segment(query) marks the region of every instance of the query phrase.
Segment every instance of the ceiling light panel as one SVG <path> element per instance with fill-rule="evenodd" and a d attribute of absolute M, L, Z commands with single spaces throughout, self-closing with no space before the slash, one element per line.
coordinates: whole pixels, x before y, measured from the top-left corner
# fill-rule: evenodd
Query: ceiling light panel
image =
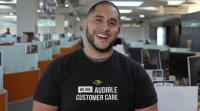
<path fill-rule="evenodd" d="M 178 5 L 185 2 L 185 0 L 169 0 L 168 3 L 168 5 Z"/>
<path fill-rule="evenodd" d="M 119 10 L 120 13 L 131 13 L 133 11 L 131 10 Z"/>
<path fill-rule="evenodd" d="M 143 1 L 110 1 L 117 6 L 139 6 L 143 4 Z"/>
<path fill-rule="evenodd" d="M 140 18 L 144 18 L 146 16 L 144 15 L 140 15 L 139 14 Z"/>
<path fill-rule="evenodd" d="M 0 4 L 16 4 L 17 2 L 17 0 L 4 1 L 0 0 Z"/>

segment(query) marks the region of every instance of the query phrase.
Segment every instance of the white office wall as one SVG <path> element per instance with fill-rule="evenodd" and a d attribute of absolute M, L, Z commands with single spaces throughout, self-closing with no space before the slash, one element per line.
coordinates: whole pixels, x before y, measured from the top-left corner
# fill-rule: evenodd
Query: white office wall
<path fill-rule="evenodd" d="M 61 15 L 56 14 L 55 17 L 56 26 L 55 27 L 55 32 L 58 34 L 64 33 L 64 22 L 65 18 L 64 20 L 64 15 L 59 14 Z"/>
<path fill-rule="evenodd" d="M 43 34 L 48 32 L 48 30 L 49 28 L 49 32 L 52 34 L 55 34 L 55 27 L 38 27 L 38 33 Z"/>
<path fill-rule="evenodd" d="M 74 34 L 78 36 L 75 32 L 77 31 L 75 31 L 76 29 L 75 25 L 76 21 L 69 21 L 68 25 L 67 32 Z M 70 29 L 70 24 L 72 27 Z M 77 20 L 77 22 L 78 22 L 78 21 Z"/>
<path fill-rule="evenodd" d="M 120 32 L 119 37 L 122 37 L 129 40 L 143 40 L 144 36 L 143 38 L 143 28 L 141 27 L 121 27 L 121 31 Z"/>
<path fill-rule="evenodd" d="M 74 33 L 76 36 L 80 36 L 85 37 L 86 35 L 85 31 L 83 29 L 81 32 L 80 27 L 80 26 L 84 26 L 82 25 L 82 21 L 78 22 L 80 21 L 76 21 L 75 23 L 74 21 Z"/>

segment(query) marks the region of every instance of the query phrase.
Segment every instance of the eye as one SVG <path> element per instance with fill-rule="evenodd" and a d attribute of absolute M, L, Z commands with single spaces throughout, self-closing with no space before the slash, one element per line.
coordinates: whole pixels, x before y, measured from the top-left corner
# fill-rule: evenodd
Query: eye
<path fill-rule="evenodd" d="M 102 21 L 100 19 L 96 19 L 96 21 Z"/>
<path fill-rule="evenodd" d="M 115 23 L 111 22 L 110 23 L 111 25 L 115 25 Z"/>

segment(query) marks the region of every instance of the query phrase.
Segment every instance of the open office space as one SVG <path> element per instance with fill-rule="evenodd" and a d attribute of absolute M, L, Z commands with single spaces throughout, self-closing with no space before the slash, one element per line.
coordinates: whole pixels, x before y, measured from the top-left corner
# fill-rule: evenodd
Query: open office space
<path fill-rule="evenodd" d="M 199 98 L 200 76 L 200 0 L 120 0 L 109 0 L 118 7 L 120 14 L 120 33 L 116 34 L 117 38 L 113 45 L 113 49 L 125 56 L 138 62 L 146 72 L 157 94 L 158 104 L 158 111 L 199 111 L 200 107 Z M 0 111 L 32 111 L 33 103 L 33 99 L 37 85 L 49 64 L 62 57 L 75 51 L 82 49 L 88 41 L 84 27 L 84 20 L 87 16 L 89 9 L 95 4 L 102 0 L 0 0 Z M 121 97 L 120 95 L 121 91 L 119 86 L 111 86 L 113 85 L 104 86 L 105 81 L 98 79 L 91 82 L 93 86 L 82 86 L 76 87 L 77 92 L 74 96 L 75 101 L 80 101 L 85 104 L 84 101 L 120 101 Z M 96 39 L 92 41 L 98 40 L 104 43 L 107 41 L 109 33 L 93 35 Z M 109 79 L 114 83 L 124 85 L 125 90 L 127 81 L 121 82 Z M 77 76 L 77 81 L 82 81 L 88 78 Z M 110 25 L 109 21 L 106 28 L 115 27 Z M 96 18 L 106 19 L 106 17 L 99 16 Z M 94 62 L 94 65 L 102 64 L 99 62 Z M 118 66 L 112 71 L 120 69 Z M 92 96 L 91 93 L 98 93 Z M 101 12 L 106 12 L 102 8 Z M 72 86 L 77 82 L 72 82 Z M 65 79 L 70 82 L 73 80 Z M 111 70 L 108 66 L 108 72 Z M 116 79 L 118 76 L 113 75 Z M 83 67 L 87 67 L 86 63 Z M 72 69 L 65 69 L 72 71 Z M 127 95 L 129 91 L 127 88 Z M 77 68 L 81 66 L 77 65 Z M 96 74 L 100 74 L 98 71 Z"/>

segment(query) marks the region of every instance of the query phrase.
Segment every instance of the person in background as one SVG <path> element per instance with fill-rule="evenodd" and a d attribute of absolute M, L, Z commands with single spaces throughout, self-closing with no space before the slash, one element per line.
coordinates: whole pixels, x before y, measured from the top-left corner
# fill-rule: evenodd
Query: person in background
<path fill-rule="evenodd" d="M 145 44 L 149 44 L 148 38 L 147 40 L 146 38 Z"/>
<path fill-rule="evenodd" d="M 3 33 L 6 34 L 11 34 L 10 31 L 9 27 L 8 29 L 7 27 L 7 32 Z"/>

